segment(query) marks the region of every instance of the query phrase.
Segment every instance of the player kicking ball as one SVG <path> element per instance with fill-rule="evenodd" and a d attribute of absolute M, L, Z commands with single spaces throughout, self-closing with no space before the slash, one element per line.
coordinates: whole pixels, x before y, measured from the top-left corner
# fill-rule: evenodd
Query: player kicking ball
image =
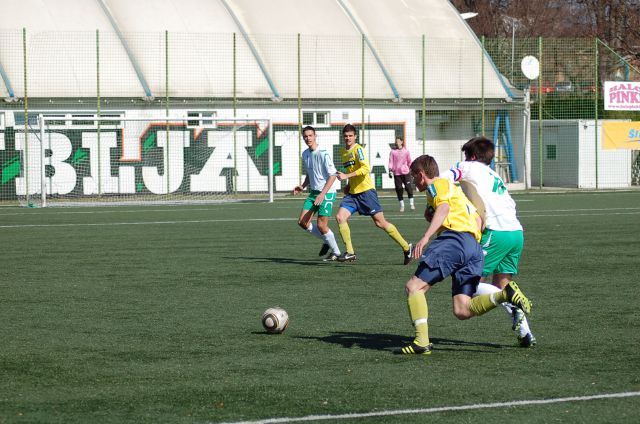
<path fill-rule="evenodd" d="M 322 240 L 323 244 L 319 256 L 327 255 L 323 260 L 328 262 L 337 260 L 341 253 L 336 241 L 334 234 L 329 227 L 329 222 L 336 197 L 336 191 L 333 185 L 336 180 L 336 169 L 327 151 L 319 148 L 316 138 L 315 128 L 307 125 L 303 130 L 303 139 L 308 148 L 302 153 L 302 159 L 306 172 L 306 176 L 302 185 L 296 186 L 293 190 L 294 195 L 300 194 L 308 185 L 311 190 L 304 204 L 298 220 L 298 225 L 306 231 Z M 312 222 L 313 214 L 318 214 L 316 227 Z"/>
<path fill-rule="evenodd" d="M 515 201 L 511 197 L 502 179 L 490 166 L 494 158 L 495 147 L 491 140 L 484 137 L 474 137 L 462 146 L 466 161 L 458 163 L 440 176 L 459 182 L 473 204 L 479 209 L 484 210 L 484 227 L 480 243 L 484 252 L 483 280 L 491 278 L 492 285 L 480 284 L 477 294 L 483 294 L 495 292 L 504 289 L 518 271 L 518 264 L 523 250 L 524 242 L 523 228 L 517 217 Z M 506 310 L 512 321 L 512 326 L 521 347 L 530 347 L 536 345 L 536 340 L 530 329 L 527 319 L 520 309 L 504 302 L 501 306 Z"/>
<path fill-rule="evenodd" d="M 439 168 L 434 158 L 428 155 L 422 155 L 411 164 L 411 173 L 417 187 L 421 192 L 427 190 L 427 205 L 434 210 L 432 219 L 424 235 L 416 244 L 413 251 L 413 256 L 420 261 L 415 273 L 406 284 L 405 288 L 410 316 L 415 328 L 415 338 L 411 343 L 394 352 L 400 354 L 430 354 L 433 347 L 429 339 L 428 326 L 428 307 L 426 295 L 432 286 L 449 276 L 452 277 L 453 312 L 458 319 L 463 320 L 482 315 L 504 302 L 509 302 L 529 314 L 532 304 L 513 281 L 502 290 L 491 294 L 484 294 L 473 297 L 477 290 L 483 270 L 483 256 L 482 249 L 478 242 L 481 238 L 481 220 L 475 208 L 466 197 L 460 188 L 447 179 L 439 178 Z M 437 236 L 433 241 L 429 242 L 433 235 Z"/>

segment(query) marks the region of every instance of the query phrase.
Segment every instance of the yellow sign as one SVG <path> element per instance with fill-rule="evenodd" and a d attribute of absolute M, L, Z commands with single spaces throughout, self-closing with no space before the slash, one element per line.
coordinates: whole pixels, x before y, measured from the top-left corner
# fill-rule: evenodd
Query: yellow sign
<path fill-rule="evenodd" d="M 619 149 L 640 150 L 640 122 L 603 122 L 603 149 Z"/>

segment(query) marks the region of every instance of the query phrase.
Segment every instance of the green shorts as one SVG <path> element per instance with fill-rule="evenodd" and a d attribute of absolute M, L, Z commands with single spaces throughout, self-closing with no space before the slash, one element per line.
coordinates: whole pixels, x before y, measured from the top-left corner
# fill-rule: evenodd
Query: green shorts
<path fill-rule="evenodd" d="M 493 274 L 502 273 L 517 274 L 518 270 L 518 264 L 522 253 L 524 242 L 523 231 L 497 231 L 486 229 L 483 233 L 480 243 L 482 247 L 484 255 L 483 277 Z"/>
<path fill-rule="evenodd" d="M 319 216 L 331 216 L 332 212 L 333 204 L 336 198 L 336 192 L 327 192 L 321 205 L 319 206 L 314 205 L 314 201 L 320 193 L 319 191 L 312 190 L 307 198 L 304 203 L 303 210 L 310 210 L 314 212 L 317 212 Z"/>

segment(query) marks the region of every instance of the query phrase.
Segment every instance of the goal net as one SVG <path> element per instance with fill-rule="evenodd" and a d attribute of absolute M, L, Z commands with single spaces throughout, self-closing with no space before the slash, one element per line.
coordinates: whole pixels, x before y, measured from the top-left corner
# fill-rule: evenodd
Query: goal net
<path fill-rule="evenodd" d="M 19 173 L 14 182 L 15 194 L 21 205 L 30 207 L 58 205 L 63 206 L 115 204 L 183 203 L 243 201 L 273 201 L 273 162 L 271 121 L 267 119 L 175 118 L 157 118 L 97 117 L 90 115 L 84 118 L 40 115 L 35 129 L 30 125 L 25 144 L 24 131 L 15 133 L 15 147 Z"/>

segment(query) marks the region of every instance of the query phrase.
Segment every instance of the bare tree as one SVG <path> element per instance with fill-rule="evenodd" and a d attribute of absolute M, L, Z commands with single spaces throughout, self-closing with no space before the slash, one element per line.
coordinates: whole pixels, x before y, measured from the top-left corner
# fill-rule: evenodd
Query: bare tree
<path fill-rule="evenodd" d="M 515 25 L 518 37 L 598 37 L 620 53 L 636 61 L 640 61 L 640 1 L 635 0 L 456 0 L 450 0 L 461 12 L 478 12 L 478 16 L 468 22 L 477 34 L 489 37 L 501 37 L 511 36 Z"/>

